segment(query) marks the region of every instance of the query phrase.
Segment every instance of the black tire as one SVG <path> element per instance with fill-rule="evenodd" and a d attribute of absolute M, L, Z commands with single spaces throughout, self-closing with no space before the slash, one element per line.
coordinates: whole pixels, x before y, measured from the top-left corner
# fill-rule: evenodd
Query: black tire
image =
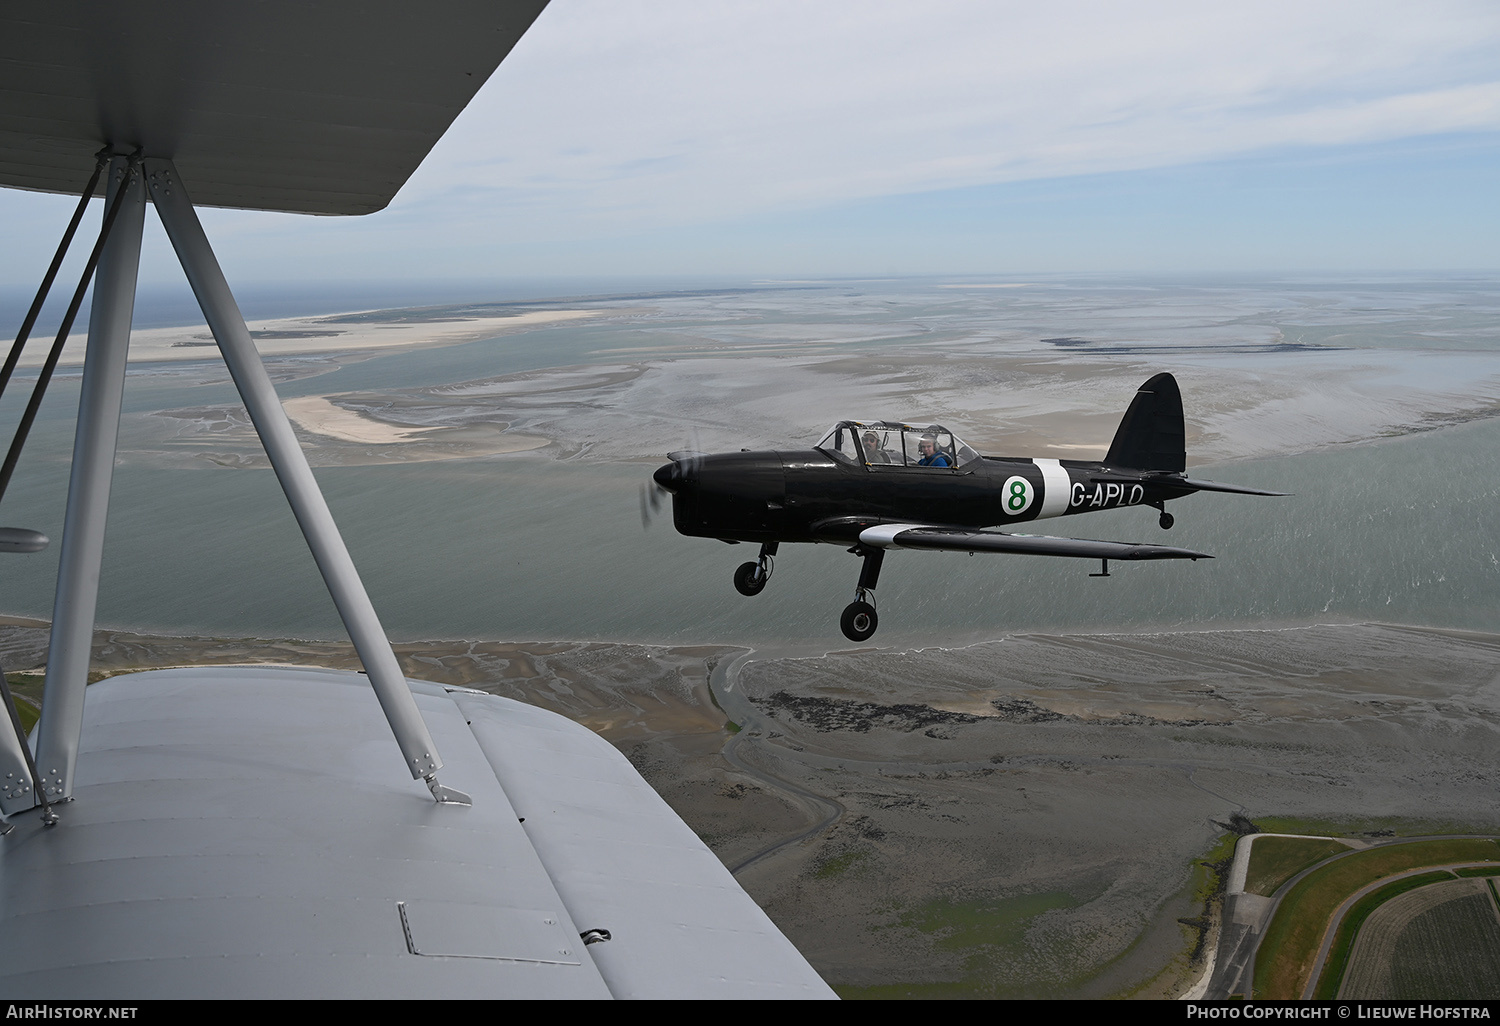
<path fill-rule="evenodd" d="M 1159 518 L 1159 524 L 1162 529 L 1167 530 L 1171 529 L 1175 523 L 1175 519 L 1172 514 L 1163 511 Z"/>
<path fill-rule="evenodd" d="M 878 618 L 875 608 L 866 602 L 856 601 L 845 608 L 841 617 L 841 628 L 843 633 L 849 640 L 859 642 L 865 641 L 875 633 L 878 625 Z"/>
<path fill-rule="evenodd" d="M 734 586 L 739 593 L 747 597 L 759 594 L 765 588 L 768 578 L 761 575 L 759 565 L 754 562 L 746 562 L 738 567 L 734 574 Z"/>

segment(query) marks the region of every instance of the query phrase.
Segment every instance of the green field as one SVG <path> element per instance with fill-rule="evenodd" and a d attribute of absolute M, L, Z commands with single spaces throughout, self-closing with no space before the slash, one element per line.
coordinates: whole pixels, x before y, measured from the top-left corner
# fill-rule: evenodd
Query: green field
<path fill-rule="evenodd" d="M 1456 862 L 1500 861 L 1500 845 L 1491 839 L 1469 840 L 1458 839 L 1415 842 L 1375 848 L 1337 860 L 1305 877 L 1284 897 L 1258 949 L 1254 978 L 1254 994 L 1258 999 L 1300 999 L 1332 914 L 1351 893 L 1384 877 L 1407 870 Z"/>
<path fill-rule="evenodd" d="M 1254 840 L 1244 890 L 1254 894 L 1269 896 L 1298 873 L 1334 855 L 1351 850 L 1349 846 L 1339 841 L 1313 838 L 1291 837 L 1261 837 Z"/>

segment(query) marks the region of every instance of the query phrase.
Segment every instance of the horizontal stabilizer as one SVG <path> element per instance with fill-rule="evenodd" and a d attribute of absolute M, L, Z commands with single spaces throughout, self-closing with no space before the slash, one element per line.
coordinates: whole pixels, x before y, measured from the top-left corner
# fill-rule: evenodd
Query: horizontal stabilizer
<path fill-rule="evenodd" d="M 1275 491 L 1257 489 L 1236 485 L 1193 479 L 1184 478 L 1181 482 L 1182 485 L 1201 491 L 1210 491 L 1240 494 L 1268 496 L 1284 496 L 1292 494 Z"/>
<path fill-rule="evenodd" d="M 1284 496 L 1293 494 L 1188 478 L 1174 474 L 1147 473 L 1137 474 L 1104 472 L 1089 474 L 1089 482 L 1104 483 L 1156 485 L 1205 491 L 1267 496 Z"/>
<path fill-rule="evenodd" d="M 1187 549 L 1160 545 L 1008 534 L 1001 532 L 934 527 L 914 524 L 888 524 L 866 529 L 858 536 L 861 543 L 882 548 L 900 548 L 974 552 L 978 551 L 1122 560 L 1170 559 L 1178 558 L 1194 560 L 1212 558 L 1209 554 Z"/>

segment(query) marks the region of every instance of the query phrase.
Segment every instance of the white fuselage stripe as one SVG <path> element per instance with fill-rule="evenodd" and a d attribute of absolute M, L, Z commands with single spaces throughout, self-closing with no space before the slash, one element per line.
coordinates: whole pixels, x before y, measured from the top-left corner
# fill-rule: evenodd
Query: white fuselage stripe
<path fill-rule="evenodd" d="M 1040 469 L 1043 477 L 1043 500 L 1041 509 L 1037 514 L 1037 519 L 1059 516 L 1069 508 L 1071 489 L 1071 481 L 1067 471 L 1062 468 L 1058 459 L 1033 459 L 1033 463 Z"/>

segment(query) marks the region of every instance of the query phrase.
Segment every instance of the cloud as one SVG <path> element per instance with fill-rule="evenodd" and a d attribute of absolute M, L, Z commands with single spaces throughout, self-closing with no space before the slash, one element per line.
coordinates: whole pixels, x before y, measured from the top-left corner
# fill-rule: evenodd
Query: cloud
<path fill-rule="evenodd" d="M 1141 266 L 1143 238 L 1157 240 L 1162 266 L 1269 266 L 1317 252 L 1319 266 L 1405 266 L 1420 253 L 1425 266 L 1494 266 L 1492 173 L 1500 112 L 1500 7 L 1491 0 L 1258 0 L 1254 3 L 1046 0 L 554 0 L 386 210 L 366 218 L 309 218 L 260 212 L 206 211 L 203 220 L 235 280 L 386 275 L 762 272 L 839 273 L 854 267 L 892 273 L 939 268 Z M 49 252 L 66 197 L 0 197 L 0 219 Z M 31 243 L 0 253 L 0 280 L 35 281 Z M 149 235 L 145 275 L 175 275 L 163 242 Z"/>
<path fill-rule="evenodd" d="M 1293 147 L 1360 143 L 1447 132 L 1500 130 L 1500 9 L 1488 2 L 1157 3 L 837 2 L 650 2 L 555 0 L 403 191 L 395 206 L 431 211 L 450 202 L 479 203 L 517 231 L 566 236 L 737 218 L 874 197 L 1030 179 L 1168 166 Z"/>

